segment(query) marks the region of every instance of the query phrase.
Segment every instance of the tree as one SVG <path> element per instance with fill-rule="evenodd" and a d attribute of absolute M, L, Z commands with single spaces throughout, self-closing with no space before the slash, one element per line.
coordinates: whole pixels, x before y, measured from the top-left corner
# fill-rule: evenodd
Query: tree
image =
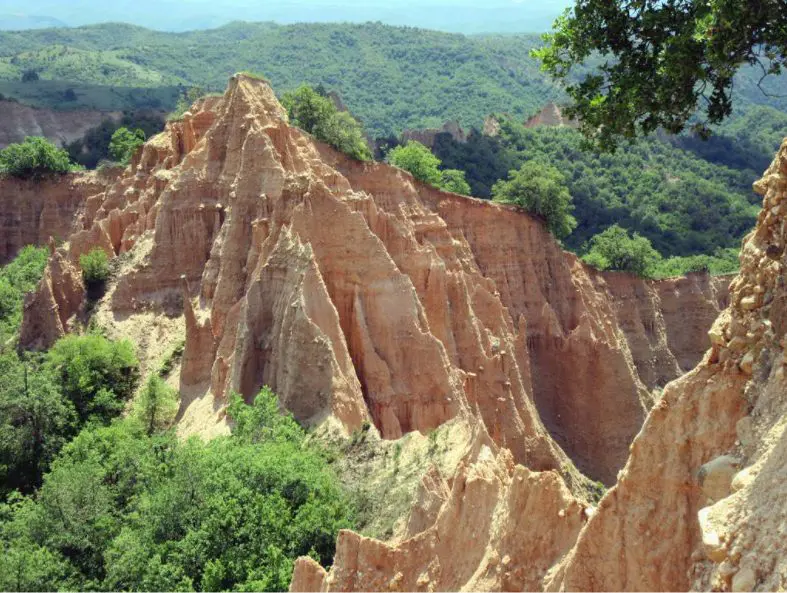
<path fill-rule="evenodd" d="M 372 153 L 364 137 L 362 126 L 347 112 L 339 111 L 331 99 L 307 85 L 302 85 L 297 89 L 284 94 L 281 103 L 287 109 L 291 124 L 298 126 L 318 139 L 331 145 L 351 157 L 361 161 L 372 160 Z"/>
<path fill-rule="evenodd" d="M 653 276 L 653 268 L 661 261 L 661 256 L 652 246 L 648 239 L 637 234 L 629 235 L 628 231 L 617 225 L 613 225 L 601 233 L 593 237 L 590 242 L 590 249 L 583 259 L 588 264 L 603 270 L 608 269 L 628 272 L 643 276 Z"/>
<path fill-rule="evenodd" d="M 0 151 L 0 173 L 24 179 L 40 180 L 50 175 L 55 175 L 67 173 L 72 169 L 68 154 L 65 150 L 57 148 L 54 144 L 42 137 L 27 137 L 22 143 L 12 144 Z"/>
<path fill-rule="evenodd" d="M 137 400 L 135 413 L 143 424 L 148 435 L 152 435 L 158 431 L 169 426 L 173 420 L 178 409 L 177 395 L 174 389 L 170 388 L 158 375 L 151 375 Z"/>
<path fill-rule="evenodd" d="M 619 139 L 628 139 L 663 128 L 672 133 L 681 132 L 702 103 L 705 117 L 710 124 L 718 123 L 732 113 L 733 74 L 745 63 L 759 68 L 763 76 L 780 74 L 787 61 L 787 4 L 782 0 L 703 0 L 667 1 L 581 0 L 556 21 L 554 32 L 545 36 L 547 46 L 533 53 L 543 61 L 543 68 L 557 79 L 568 83 L 567 91 L 575 103 L 566 110 L 567 115 L 581 119 L 583 133 L 600 148 L 614 148 Z M 598 54 L 602 55 L 600 67 L 574 82 L 574 69 Z M 697 130 L 707 135 L 705 124 L 698 124 Z"/>
<path fill-rule="evenodd" d="M 79 260 L 84 282 L 89 287 L 99 285 L 103 285 L 109 277 L 110 273 L 108 256 L 104 250 L 100 248 L 93 248 L 87 253 L 80 256 Z"/>
<path fill-rule="evenodd" d="M 410 172 L 416 179 L 434 186 L 439 186 L 443 177 L 439 169 L 441 162 L 425 145 L 411 139 L 405 146 L 398 146 L 388 152 L 388 162 L 393 165 Z"/>
<path fill-rule="evenodd" d="M 63 395 L 74 404 L 80 421 L 84 423 L 93 420 L 103 423 L 108 422 L 122 411 L 126 401 L 130 398 L 137 383 L 138 375 L 138 362 L 131 343 L 127 341 L 114 342 L 98 335 L 89 335 L 81 336 L 71 335 L 61 339 L 47 352 L 45 368 L 53 372 L 60 382 Z"/>
<path fill-rule="evenodd" d="M 118 161 L 127 165 L 138 148 L 144 144 L 146 138 L 143 130 L 139 129 L 130 130 L 125 127 L 121 127 L 113 133 L 109 146 L 110 154 Z"/>
<path fill-rule="evenodd" d="M 467 196 L 471 195 L 471 189 L 466 180 L 464 171 L 453 169 L 446 169 L 441 172 L 440 188 L 446 191 Z"/>
<path fill-rule="evenodd" d="M 498 181 L 492 188 L 493 200 L 502 203 L 513 204 L 523 207 L 529 212 L 543 218 L 549 231 L 557 238 L 561 239 L 569 235 L 577 225 L 577 221 L 571 214 L 573 209 L 572 200 L 562 175 L 555 167 L 539 161 L 527 161 L 519 170 L 511 171 L 507 180 Z"/>

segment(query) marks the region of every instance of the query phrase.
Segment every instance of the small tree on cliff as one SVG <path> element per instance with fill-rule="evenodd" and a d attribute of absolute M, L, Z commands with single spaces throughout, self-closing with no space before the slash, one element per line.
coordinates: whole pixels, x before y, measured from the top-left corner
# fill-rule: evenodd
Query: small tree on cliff
<path fill-rule="evenodd" d="M 733 76 L 742 65 L 754 66 L 762 73 L 760 84 L 767 75 L 778 75 L 787 64 L 787 3 L 782 0 L 691 0 L 654 2 L 619 0 L 578 0 L 573 8 L 556 21 L 554 33 L 544 36 L 548 46 L 533 53 L 542 60 L 544 69 L 560 81 L 567 83 L 566 90 L 575 103 L 565 111 L 567 116 L 581 120 L 583 133 L 600 148 L 614 148 L 619 139 L 628 139 L 663 128 L 672 133 L 680 132 L 702 104 L 708 124 L 716 124 L 732 113 Z M 599 67 L 576 79 L 573 70 L 599 54 L 604 56 Z M 700 122 L 696 130 L 707 135 L 707 127 Z"/>
<path fill-rule="evenodd" d="M 24 179 L 30 179 L 39 180 L 51 175 L 64 174 L 73 169 L 67 151 L 57 148 L 53 143 L 42 137 L 27 137 L 22 143 L 12 144 L 0 151 L 0 174 L 8 175 Z"/>
<path fill-rule="evenodd" d="M 588 264 L 603 270 L 609 269 L 633 273 L 639 276 L 652 276 L 653 268 L 661 261 L 661 256 L 652 246 L 648 239 L 636 233 L 629 235 L 628 231 L 618 225 L 613 225 L 590 240 L 590 250 L 582 259 Z"/>
<path fill-rule="evenodd" d="M 358 160 L 366 161 L 372 159 L 372 153 L 364 137 L 362 126 L 348 113 L 344 111 L 339 111 L 331 99 L 320 94 L 308 85 L 303 85 L 297 89 L 284 94 L 282 98 L 282 104 L 287 110 L 291 123 L 314 135 L 318 139 L 333 146 L 342 152 Z"/>
<path fill-rule="evenodd" d="M 441 160 L 436 156 L 424 145 L 411 139 L 406 145 L 396 147 L 389 152 L 387 158 L 389 163 L 411 173 L 416 179 L 434 186 L 439 186 L 442 178 L 439 168 L 441 164 Z"/>
<path fill-rule="evenodd" d="M 144 144 L 146 138 L 143 130 L 139 129 L 131 130 L 125 127 L 121 127 L 114 132 L 110 140 L 109 149 L 111 155 L 119 162 L 127 165 L 138 148 Z"/>
<path fill-rule="evenodd" d="M 528 161 L 517 171 L 511 171 L 507 180 L 498 181 L 492 188 L 493 201 L 517 205 L 524 208 L 529 212 L 542 218 L 550 232 L 560 239 L 569 235 L 577 225 L 577 221 L 571 214 L 573 207 L 572 200 L 562 175 L 555 167 L 542 162 Z"/>

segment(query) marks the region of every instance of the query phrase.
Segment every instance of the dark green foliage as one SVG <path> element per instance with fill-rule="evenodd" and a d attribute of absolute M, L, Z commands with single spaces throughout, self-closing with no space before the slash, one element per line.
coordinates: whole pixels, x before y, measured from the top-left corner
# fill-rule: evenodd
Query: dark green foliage
<path fill-rule="evenodd" d="M 21 322 L 24 295 L 35 288 L 41 277 L 47 262 L 48 254 L 47 249 L 27 246 L 21 250 L 14 260 L 0 269 L 0 351 L 1 353 L 7 341 L 15 336 Z"/>
<path fill-rule="evenodd" d="M 59 149 L 47 139 L 40 137 L 27 137 L 22 143 L 12 144 L 0 151 L 0 175 L 8 175 L 24 179 L 39 180 L 47 176 L 68 173 L 72 168 L 68 154 L 65 150 Z"/>
<path fill-rule="evenodd" d="M 466 172 L 466 179 L 471 189 L 470 194 L 477 197 L 491 198 L 491 189 L 495 182 L 506 177 L 509 171 L 516 168 L 519 163 L 517 156 L 503 145 L 499 139 L 486 136 L 473 129 L 468 136 L 467 142 L 461 143 L 454 140 L 450 134 L 444 133 L 436 135 L 433 152 L 442 161 L 443 167 L 462 170 Z"/>
<path fill-rule="evenodd" d="M 763 0 L 747 2 L 736 0 L 665 2 L 632 2 L 603 0 L 580 1 L 556 22 L 555 33 L 545 36 L 547 47 L 534 53 L 557 80 L 570 82 L 566 90 L 575 103 L 567 113 L 581 120 L 584 134 L 602 148 L 613 148 L 619 140 L 632 138 L 662 128 L 674 134 L 682 131 L 694 113 L 701 110 L 708 123 L 717 124 L 732 113 L 734 73 L 745 64 L 760 67 L 762 76 L 779 74 L 787 62 L 787 4 L 782 0 Z M 598 70 L 584 76 L 575 84 L 570 79 L 572 69 L 592 59 L 600 61 Z M 705 128 L 700 124 L 695 127 L 704 133 Z M 597 52 L 605 57 L 598 60 Z"/>
<path fill-rule="evenodd" d="M 35 499 L 25 499 L 0 508 L 0 544 L 5 552 L 0 558 L 0 589 L 155 590 L 197 590 L 278 591 L 288 589 L 295 557 L 308 553 L 324 564 L 331 564 L 338 529 L 352 527 L 350 504 L 318 451 L 305 443 L 305 434 L 289 417 L 280 415 L 275 396 L 266 388 L 251 407 L 235 399 L 230 407 L 237 426 L 232 435 L 206 443 L 198 439 L 181 442 L 172 433 L 149 435 L 140 423 L 130 420 L 84 431 L 58 457 Z"/>
<path fill-rule="evenodd" d="M 405 170 L 412 174 L 418 180 L 436 187 L 440 185 L 441 181 L 441 173 L 439 169 L 441 162 L 425 145 L 413 140 L 409 140 L 405 146 L 398 146 L 388 152 L 387 159 L 390 164 Z"/>
<path fill-rule="evenodd" d="M 146 137 L 144 131 L 140 129 L 131 130 L 125 127 L 121 127 L 114 132 L 111 139 L 109 147 L 110 153 L 115 160 L 123 164 L 128 164 L 138 148 L 144 144 Z"/>
<path fill-rule="evenodd" d="M 61 448 L 76 434 L 77 419 L 73 404 L 63 397 L 52 374 L 41 370 L 36 362 L 21 361 L 14 352 L 0 356 L 0 501 L 13 490 L 29 492 L 40 483 L 42 475 Z"/>
<path fill-rule="evenodd" d="M 282 103 L 287 110 L 290 118 L 290 123 L 299 127 L 312 134 L 318 139 L 333 146 L 342 152 L 358 160 L 371 160 L 372 156 L 371 151 L 365 140 L 362 127 L 349 113 L 339 111 L 331 99 L 321 95 L 309 86 L 303 85 L 296 90 L 283 94 Z"/>
<path fill-rule="evenodd" d="M 560 239 L 569 235 L 577 225 L 576 219 L 570 214 L 574 208 L 563 176 L 559 170 L 545 162 L 526 161 L 519 170 L 510 171 L 508 180 L 497 182 L 492 189 L 493 199 L 498 202 L 521 206 L 531 213 L 542 218 L 550 232 Z"/>
<path fill-rule="evenodd" d="M 93 421 L 106 423 L 122 411 L 127 400 L 131 397 L 138 380 L 138 363 L 131 343 L 127 341 L 113 342 L 99 335 L 72 336 L 59 340 L 46 355 L 45 368 L 54 373 L 64 396 L 73 403 L 80 421 L 84 423 Z"/>
<path fill-rule="evenodd" d="M 80 256 L 79 260 L 82 271 L 83 280 L 88 287 L 104 284 L 110 276 L 109 259 L 105 251 L 100 248 L 94 248 L 87 253 Z"/>
<path fill-rule="evenodd" d="M 600 154 L 583 150 L 581 134 L 569 128 L 526 128 L 510 120 L 502 120 L 501 125 L 501 140 L 519 161 L 546 161 L 561 170 L 574 202 L 578 226 L 566 240 L 567 247 L 578 250 L 593 236 L 614 224 L 636 232 L 650 240 L 658 251 L 667 256 L 712 253 L 718 248 L 738 246 L 741 238 L 754 224 L 760 200 L 751 190 L 751 184 L 762 173 L 751 170 L 736 170 L 700 159 L 694 152 L 679 149 L 671 143 L 655 137 L 644 139 L 624 151 Z"/>
<path fill-rule="evenodd" d="M 96 168 L 100 161 L 116 158 L 111 154 L 110 146 L 114 133 L 123 127 L 140 131 L 148 138 L 162 131 L 164 126 L 164 120 L 159 113 L 147 111 L 126 112 L 120 121 L 109 119 L 105 120 L 95 127 L 87 131 L 82 139 L 76 140 L 64 146 L 74 162 L 91 169 Z"/>
<path fill-rule="evenodd" d="M 28 69 L 22 72 L 21 81 L 24 83 L 36 82 L 40 79 L 38 72 L 32 69 Z"/>
<path fill-rule="evenodd" d="M 629 272 L 641 276 L 652 276 L 654 267 L 658 264 L 661 257 L 648 240 L 636 233 L 632 235 L 618 225 L 613 225 L 591 239 L 589 252 L 582 258 L 586 263 L 602 270 L 612 270 Z"/>

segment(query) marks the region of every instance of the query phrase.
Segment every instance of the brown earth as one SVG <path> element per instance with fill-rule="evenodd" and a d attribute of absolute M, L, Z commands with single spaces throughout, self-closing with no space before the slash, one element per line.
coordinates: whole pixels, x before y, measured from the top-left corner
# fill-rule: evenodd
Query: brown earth
<path fill-rule="evenodd" d="M 106 119 L 119 120 L 122 114 L 118 112 L 106 112 L 90 110 L 59 111 L 35 108 L 12 101 L 0 101 L 0 148 L 4 148 L 10 144 L 22 141 L 26 136 L 44 136 L 58 145 L 81 139 L 88 130 L 97 126 Z"/>
<path fill-rule="evenodd" d="M 740 392 L 761 361 L 749 352 L 770 327 L 747 324 L 742 338 L 734 317 L 742 306 L 750 317 L 770 299 L 781 298 L 775 272 L 753 271 L 757 286 L 748 286 L 748 268 L 734 281 L 730 328 L 696 369 L 658 394 L 652 391 L 700 360 L 709 323 L 727 302 L 726 281 L 699 275 L 656 283 L 591 270 L 557 244 L 540 223 L 517 209 L 438 191 L 387 165 L 353 161 L 287 124 L 285 113 L 264 81 L 236 75 L 224 97 L 207 98 L 145 145 L 124 175 L 104 191 L 86 200 L 76 232 L 53 255 L 39 289 L 26 300 L 21 342 L 30 347 L 45 347 L 77 323 L 85 300 L 77 257 L 97 246 L 124 262 L 100 308 L 119 321 L 161 312 L 184 318 L 186 341 L 180 375 L 182 423 L 208 434 L 224 421 L 224 405 L 231 389 L 250 397 L 264 384 L 270 385 L 299 420 L 312 423 L 333 417 L 349 432 L 371 419 L 384 439 L 396 439 L 411 431 L 427 432 L 455 418 L 475 429 L 474 444 L 453 476 L 428 473 L 406 540 L 390 545 L 346 532 L 340 536 L 335 567 L 329 574 L 307 560 L 298 563 L 292 589 L 616 588 L 686 588 L 701 537 L 696 515 L 704 501 L 697 474 L 701 465 L 735 447 L 735 423 L 747 412 Z M 773 270 L 784 250 L 760 230 L 784 228 L 771 211 L 745 249 L 757 244 L 756 266 L 744 252 L 744 265 Z M 592 478 L 615 484 L 596 510 L 589 506 L 576 486 L 583 481 L 574 465 Z M 718 469 L 704 471 L 718 484 Z"/>
<path fill-rule="evenodd" d="M 481 505 L 470 489 L 465 497 L 446 496 L 446 488 L 431 488 L 442 501 L 432 512 L 436 523 L 395 546 L 341 533 L 334 567 L 328 572 L 307 559 L 297 561 L 292 591 L 385 589 L 440 590 L 700 590 L 734 591 L 783 590 L 787 584 L 787 513 L 782 486 L 787 475 L 787 386 L 785 382 L 787 314 L 784 274 L 787 223 L 782 209 L 787 207 L 787 140 L 756 190 L 765 196 L 757 227 L 744 241 L 741 272 L 731 284 L 730 303 L 709 332 L 711 347 L 697 368 L 667 386 L 631 447 L 631 454 L 616 483 L 595 508 L 584 511 L 589 519 L 578 531 L 564 528 L 571 516 L 571 497 L 563 499 L 561 533 L 554 524 L 554 496 L 534 507 Z M 443 556 L 440 525 L 466 535 L 453 549 L 448 575 L 441 571 Z M 523 548 L 499 561 L 503 539 L 528 547 L 533 539 L 556 538 L 559 532 L 570 541 L 549 539 L 535 549 Z M 467 459 L 472 472 L 483 472 L 489 460 Z M 539 516 L 541 522 L 527 529 L 519 525 L 523 517 Z M 529 484 L 510 487 L 521 496 L 534 497 Z M 466 480 L 467 465 L 453 477 L 454 486 Z M 529 580 L 509 581 L 521 569 Z M 495 525 L 479 534 L 476 525 Z M 472 513 L 463 510 L 466 504 L 476 505 Z M 494 494 L 480 498 L 494 504 Z"/>
<path fill-rule="evenodd" d="M 692 356 L 684 338 L 667 338 L 670 301 L 681 290 L 691 304 L 679 330 L 714 318 L 723 289 L 704 276 L 658 284 L 592 271 L 561 249 L 538 221 L 515 209 L 449 194 L 418 183 L 402 171 L 382 164 L 353 161 L 286 124 L 286 116 L 267 84 L 242 76 L 234 78 L 225 96 L 206 99 L 145 146 L 122 178 L 84 204 L 77 231 L 54 257 L 38 293 L 28 298 L 21 340 L 27 347 L 45 347 L 67 330 L 82 304 L 77 257 L 96 245 L 114 256 L 133 250 L 143 237 L 152 241 L 137 265 L 120 273 L 110 297 L 114 316 L 132 316 L 182 299 L 187 337 L 180 382 L 186 393 L 181 417 L 205 413 L 205 405 L 190 410 L 190 402 L 213 398 L 214 422 L 222 422 L 222 408 L 231 389 L 250 397 L 264 384 L 270 385 L 299 420 L 312 423 L 332 414 L 351 431 L 369 417 L 386 439 L 412 431 L 427 432 L 459 414 L 481 419 L 494 443 L 510 448 L 516 461 L 538 471 L 570 465 L 565 453 L 592 478 L 612 483 L 651 403 L 650 388 L 680 374 L 670 343 L 677 344 L 681 361 Z"/>
<path fill-rule="evenodd" d="M 89 174 L 72 174 L 42 182 L 27 181 L 10 178 L 0 178 L 0 265 L 7 263 L 25 245 L 46 245 L 51 237 L 58 241 L 64 241 L 79 228 L 81 214 L 86 202 L 89 197 L 104 191 L 113 180 L 110 175 Z"/>

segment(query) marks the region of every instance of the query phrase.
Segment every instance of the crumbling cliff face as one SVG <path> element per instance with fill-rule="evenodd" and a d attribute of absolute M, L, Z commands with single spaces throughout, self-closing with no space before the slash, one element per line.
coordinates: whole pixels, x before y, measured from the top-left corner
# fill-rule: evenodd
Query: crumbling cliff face
<path fill-rule="evenodd" d="M 118 112 L 106 112 L 91 110 L 58 111 L 35 108 L 12 101 L 0 101 L 0 148 L 4 148 L 10 144 L 23 141 L 26 136 L 44 136 L 59 145 L 81 139 L 87 131 L 97 126 L 103 121 L 107 119 L 119 120 L 122 114 Z"/>
<path fill-rule="evenodd" d="M 442 499 L 434 524 L 395 546 L 366 540 L 345 532 L 339 537 L 335 566 L 328 572 L 306 559 L 298 560 L 291 590 L 326 590 L 395 589 L 400 582 L 414 590 L 464 589 L 625 590 L 782 590 L 787 582 L 787 556 L 784 543 L 787 515 L 782 485 L 787 474 L 787 386 L 785 382 L 787 315 L 784 267 L 787 224 L 783 210 L 787 201 L 787 140 L 764 177 L 754 188 L 765 197 L 756 229 L 744 240 L 740 273 L 730 285 L 729 307 L 719 316 L 709 333 L 711 347 L 695 370 L 668 384 L 631 446 L 631 453 L 615 484 L 595 508 L 586 509 L 578 528 L 571 523 L 575 500 L 560 497 L 559 532 L 553 508 L 544 502 L 537 508 L 486 508 L 471 496 L 451 497 L 449 487 L 429 489 Z M 441 573 L 440 525 L 466 533 L 455 554 L 466 557 L 473 573 L 452 581 Z M 533 538 L 556 538 L 534 551 L 521 549 L 500 559 L 504 538 L 526 547 Z M 464 484 L 469 469 L 478 474 L 490 463 L 476 457 L 458 471 L 452 484 Z M 510 484 L 509 495 L 533 497 L 532 484 Z M 521 527 L 517 522 L 536 514 L 545 524 Z M 610 289 L 619 296 L 637 291 L 623 283 Z M 502 527 L 503 535 L 493 529 L 474 530 L 485 522 Z M 519 567 L 530 580 L 509 581 Z M 676 281 L 673 290 L 696 279 Z M 466 504 L 476 505 L 474 514 L 463 510 Z M 528 471 L 517 466 L 512 473 Z M 427 540 L 431 547 L 419 548 Z"/>
<path fill-rule="evenodd" d="M 41 182 L 27 181 L 10 178 L 0 178 L 0 265 L 7 263 L 23 247 L 30 244 L 45 245 L 51 237 L 58 241 L 65 241 L 78 228 L 81 211 L 89 197 L 104 191 L 113 178 L 109 176 L 94 174 L 70 174 L 59 178 Z"/>
<path fill-rule="evenodd" d="M 21 341 L 28 347 L 45 347 L 72 327 L 85 302 L 77 260 L 88 249 L 100 247 L 123 262 L 103 304 L 119 320 L 163 310 L 183 316 L 187 340 L 181 370 L 181 423 L 202 426 L 221 423 L 227 395 L 235 389 L 250 398 L 264 383 L 272 387 L 301 422 L 319 422 L 330 415 L 351 431 L 370 419 L 385 438 L 394 439 L 410 431 L 426 432 L 457 416 L 474 419 L 495 447 L 509 449 L 513 460 L 535 472 L 570 470 L 574 464 L 593 478 L 612 484 L 653 400 L 650 388 L 678 374 L 693 345 L 673 353 L 665 308 L 672 287 L 593 272 L 560 248 L 541 224 L 517 209 L 445 193 L 418 183 L 405 172 L 382 164 L 353 161 L 291 126 L 267 83 L 237 75 L 224 96 L 205 99 L 145 145 L 124 174 L 106 190 L 86 200 L 76 231 L 53 255 L 38 291 L 27 299 Z M 686 289 L 704 320 L 715 316 L 719 300 L 711 288 Z"/>

